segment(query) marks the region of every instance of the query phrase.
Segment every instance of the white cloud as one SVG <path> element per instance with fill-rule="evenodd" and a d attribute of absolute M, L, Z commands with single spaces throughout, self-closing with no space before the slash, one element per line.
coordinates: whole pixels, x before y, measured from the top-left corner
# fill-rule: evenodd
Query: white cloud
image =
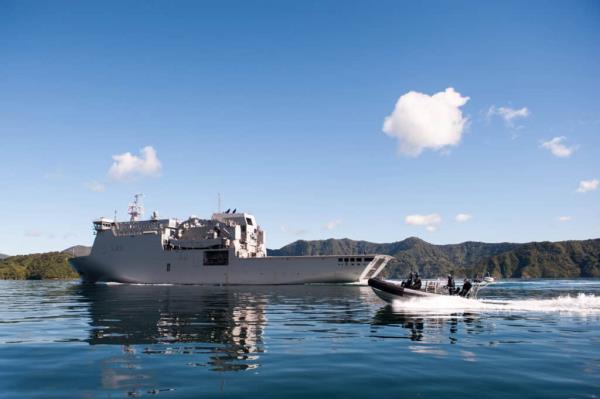
<path fill-rule="evenodd" d="M 567 139 L 563 136 L 555 137 L 548 141 L 542 143 L 541 146 L 542 147 L 549 150 L 555 156 L 563 158 L 568 157 L 576 150 L 577 146 L 566 147 L 562 142 Z"/>
<path fill-rule="evenodd" d="M 496 115 L 501 117 L 508 126 L 513 127 L 516 119 L 528 117 L 530 113 L 528 109 L 524 107 L 520 109 L 515 109 L 508 107 L 499 107 L 491 106 L 488 111 L 487 115 L 489 119 L 490 118 Z"/>
<path fill-rule="evenodd" d="M 25 232 L 25 236 L 28 237 L 39 237 L 43 236 L 43 234 L 40 230 L 34 229 L 33 229 Z"/>
<path fill-rule="evenodd" d="M 308 230 L 302 229 L 293 229 L 286 225 L 281 225 L 280 228 L 283 233 L 290 234 L 296 236 L 304 236 L 308 234 Z"/>
<path fill-rule="evenodd" d="M 573 218 L 570 216 L 561 216 L 556 219 L 560 222 L 567 222 L 572 220 Z"/>
<path fill-rule="evenodd" d="M 460 223 L 462 223 L 472 219 L 472 214 L 460 213 L 455 216 L 455 220 Z"/>
<path fill-rule="evenodd" d="M 149 145 L 140 150 L 140 156 L 133 155 L 129 152 L 121 154 L 113 155 L 113 163 L 108 172 L 108 177 L 113 180 L 126 180 L 140 176 L 158 176 L 160 173 L 162 165 L 157 156 L 155 149 Z"/>
<path fill-rule="evenodd" d="M 42 237 L 52 239 L 56 238 L 55 234 L 51 233 L 45 233 L 40 230 L 36 229 L 31 229 L 26 231 L 25 231 L 24 235 L 27 237 L 34 238 L 38 238 Z"/>
<path fill-rule="evenodd" d="M 424 215 L 414 214 L 416 215 L 410 215 L 406 216 L 405 221 L 406 224 L 425 227 L 426 230 L 432 232 L 436 230 L 439 225 L 442 221 L 441 215 L 435 213 L 434 214 Z"/>
<path fill-rule="evenodd" d="M 594 179 L 590 180 L 584 180 L 580 181 L 579 186 L 576 191 L 580 193 L 585 193 L 591 191 L 593 191 L 597 189 L 600 183 L 598 179 Z"/>
<path fill-rule="evenodd" d="M 335 220 L 329 221 L 329 222 L 325 224 L 324 228 L 328 230 L 332 230 L 339 226 L 342 222 L 342 220 L 341 219 L 337 219 Z"/>
<path fill-rule="evenodd" d="M 469 118 L 463 117 L 461 108 L 470 98 L 464 97 L 452 88 L 448 88 L 443 92 L 439 92 L 431 96 L 420 92 L 411 91 L 401 96 L 396 103 L 394 111 L 384 119 L 383 130 L 389 136 L 397 139 L 399 143 L 399 152 L 403 154 L 416 157 L 425 149 L 439 150 L 459 144 Z"/>
<path fill-rule="evenodd" d="M 106 190 L 106 186 L 103 184 L 99 182 L 95 181 L 91 181 L 85 184 L 85 186 L 90 190 L 94 192 L 103 192 Z"/>

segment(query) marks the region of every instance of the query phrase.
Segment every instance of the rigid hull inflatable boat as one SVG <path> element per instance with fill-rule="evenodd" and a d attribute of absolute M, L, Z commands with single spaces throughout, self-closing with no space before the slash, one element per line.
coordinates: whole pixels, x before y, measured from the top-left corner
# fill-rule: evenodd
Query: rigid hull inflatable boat
<path fill-rule="evenodd" d="M 405 287 L 402 282 L 377 278 L 369 278 L 368 284 L 376 295 L 383 300 L 390 303 L 396 301 L 405 301 L 422 298 L 431 298 L 457 295 L 467 298 L 476 298 L 480 289 L 487 285 L 485 282 L 481 282 L 469 283 L 470 287 L 463 286 L 463 289 L 457 289 L 453 290 L 448 288 L 443 282 L 438 280 L 424 281 L 423 289 L 414 289 Z"/>

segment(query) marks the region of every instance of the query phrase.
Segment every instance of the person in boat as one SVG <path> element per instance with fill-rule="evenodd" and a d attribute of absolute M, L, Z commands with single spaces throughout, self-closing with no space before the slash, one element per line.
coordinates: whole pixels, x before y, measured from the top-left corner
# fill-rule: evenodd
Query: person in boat
<path fill-rule="evenodd" d="M 447 286 L 449 294 L 452 295 L 455 293 L 455 282 L 452 274 L 450 273 L 448 276 Z"/>
<path fill-rule="evenodd" d="M 465 277 L 461 291 L 459 293 L 460 296 L 465 297 L 467 296 L 472 286 L 471 282 L 466 278 Z"/>
<path fill-rule="evenodd" d="M 416 273 L 414 282 L 410 288 L 416 290 L 420 290 L 422 285 L 422 283 L 420 277 L 418 273 Z"/>
<path fill-rule="evenodd" d="M 408 278 L 407 280 L 402 282 L 401 285 L 402 287 L 411 288 L 414 282 L 414 273 L 411 271 L 409 274 Z"/>

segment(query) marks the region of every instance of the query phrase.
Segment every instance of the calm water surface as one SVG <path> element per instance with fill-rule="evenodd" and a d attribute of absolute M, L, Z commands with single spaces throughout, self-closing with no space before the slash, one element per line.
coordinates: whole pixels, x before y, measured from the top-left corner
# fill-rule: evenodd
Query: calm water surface
<path fill-rule="evenodd" d="M 389 306 L 377 299 L 368 287 L 334 286 L 219 287 L 108 285 L 83 286 L 73 282 L 0 282 L 0 398 L 108 398 L 145 397 L 178 398 L 196 397 L 261 398 L 281 397 L 292 398 L 415 397 L 434 398 L 472 395 L 476 397 L 595 398 L 600 396 L 600 280 L 503 281 L 484 290 L 479 301 L 454 298 Z"/>

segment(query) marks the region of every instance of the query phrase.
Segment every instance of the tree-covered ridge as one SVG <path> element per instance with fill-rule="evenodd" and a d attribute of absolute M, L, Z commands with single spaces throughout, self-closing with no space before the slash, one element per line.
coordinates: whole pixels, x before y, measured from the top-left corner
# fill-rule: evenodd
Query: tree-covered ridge
<path fill-rule="evenodd" d="M 402 241 L 382 244 L 346 239 L 335 239 L 312 241 L 297 241 L 278 250 L 270 250 L 268 255 L 279 256 L 320 255 L 337 255 L 373 253 L 392 255 L 397 259 L 386 268 L 386 272 L 389 277 L 403 277 L 411 270 L 416 270 L 426 277 L 442 276 L 451 271 L 458 275 L 490 274 L 496 277 L 513 278 L 558 277 L 600 277 L 600 239 L 577 241 L 547 242 L 536 242 L 523 244 L 509 243 L 495 243 L 469 242 L 447 245 L 434 245 L 414 237 Z"/>
<path fill-rule="evenodd" d="M 72 256 L 70 254 L 58 252 L 50 252 L 48 253 L 43 253 L 13 256 L 0 260 L 0 279 L 27 279 L 31 280 L 50 279 L 73 279 L 79 276 L 68 263 L 68 259 Z"/>
<path fill-rule="evenodd" d="M 520 246 L 513 250 L 490 257 L 479 262 L 475 265 L 474 270 L 479 271 L 488 271 L 493 274 L 511 277 L 533 278 L 538 277 L 565 277 L 569 278 L 578 277 L 600 277 L 600 239 L 595 240 L 528 243 Z"/>
<path fill-rule="evenodd" d="M 600 277 L 600 239 L 577 241 L 545 242 L 535 242 L 522 244 L 469 242 L 447 245 L 434 245 L 414 237 L 391 243 L 375 243 L 345 239 L 335 239 L 311 241 L 300 240 L 276 250 L 268 250 L 269 256 L 342 255 L 373 253 L 392 255 L 397 259 L 386 268 L 386 272 L 389 277 L 403 277 L 411 270 L 416 270 L 426 277 L 439 277 L 451 271 L 458 276 L 468 276 L 490 274 L 496 277 L 511 278 L 529 278 L 544 277 L 553 278 Z M 61 252 L 55 252 L 14 256 L 0 260 L 0 279 L 63 279 L 78 278 L 77 273 L 68 265 L 69 257 L 88 254 L 90 247 L 76 246 Z"/>

